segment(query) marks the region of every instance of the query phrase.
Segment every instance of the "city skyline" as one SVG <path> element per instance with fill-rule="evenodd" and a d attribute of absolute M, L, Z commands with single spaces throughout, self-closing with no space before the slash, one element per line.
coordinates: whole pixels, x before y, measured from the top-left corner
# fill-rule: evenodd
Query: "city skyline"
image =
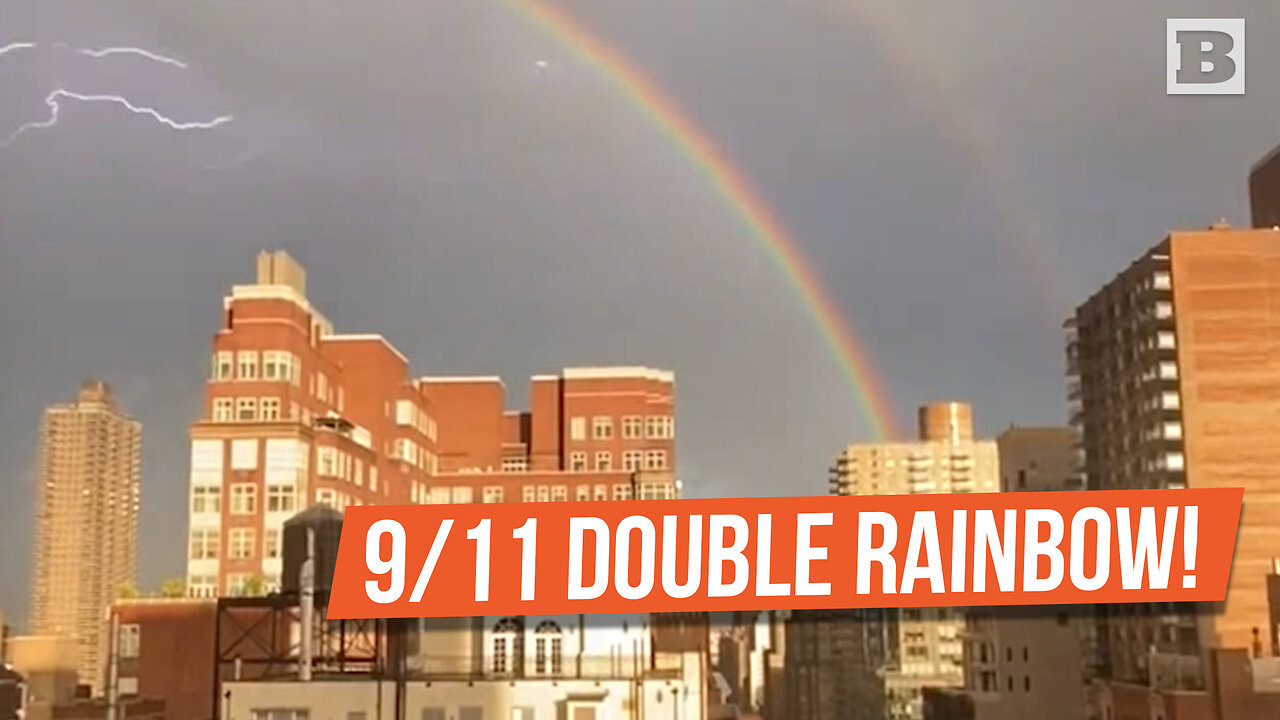
<path fill-rule="evenodd" d="M 484 35 L 480 52 L 403 21 L 364 77 L 349 68 L 370 46 L 290 62 L 283 54 L 339 37 L 321 18 L 273 51 L 284 7 L 245 9 L 248 47 L 284 77 L 313 64 L 331 87 L 272 94 L 277 78 L 248 77 L 223 36 L 186 36 L 148 13 L 107 19 L 60 11 L 48 2 L 13 6 L 13 33 L 127 40 L 180 52 L 190 72 L 144 65 L 74 67 L 75 76 L 171 101 L 193 114 L 235 112 L 226 135 L 176 140 L 94 109 L 74 108 L 60 134 L 28 137 L 0 159 L 0 302 L 7 382 L 0 395 L 5 505 L 31 507 L 37 414 L 84 377 L 101 375 L 115 383 L 123 405 L 152 429 L 144 456 L 143 585 L 179 571 L 181 551 L 156 542 L 184 525 L 185 429 L 198 413 L 212 303 L 245 272 L 252 251 L 283 246 L 302 256 L 338 323 L 392 336 L 421 374 L 482 373 L 517 378 L 567 365 L 634 361 L 673 369 L 682 380 L 682 474 L 689 495 L 821 493 L 830 453 L 852 440 L 870 440 L 838 366 L 782 277 L 703 181 L 604 84 L 514 17 L 484 17 L 446 3 L 434 9 Z M 874 36 L 855 16 L 832 18 L 756 4 L 731 14 L 716 43 L 695 37 L 727 15 L 716 2 L 674 19 L 660 9 L 634 23 L 605 7 L 568 3 L 584 24 L 627 50 L 733 156 L 804 249 L 870 351 L 903 427 L 916 404 L 941 396 L 973 401 L 987 435 L 1007 424 L 1060 424 L 1066 420 L 1060 324 L 1070 307 L 1124 262 L 1174 229 L 1203 227 L 1221 215 L 1245 225 L 1245 170 L 1277 142 L 1266 112 L 1277 107 L 1275 92 L 1260 82 L 1239 102 L 1182 104 L 1175 117 L 1160 92 L 1159 53 L 1134 40 L 1119 71 L 1108 60 L 1082 59 L 1082 93 L 1029 93 L 1057 63 L 1029 64 L 1004 85 L 984 73 L 1031 45 L 1055 36 L 1091 15 L 1077 7 L 1065 27 L 1055 10 L 1009 12 L 1012 44 L 982 55 L 978 18 L 964 2 L 938 12 L 943 52 L 964 53 L 973 65 L 952 91 L 984 103 L 1014 180 L 988 188 L 954 122 L 927 120 L 934 95 L 873 76 Z M 1007 249 L 1019 239 L 990 207 L 993 195 L 1035 224 L 1059 257 L 1060 313 L 1043 308 L 1040 283 Z M 72 71 L 66 60 L 16 53 L 0 64 L 0 93 L 27 100 L 5 104 L 0 121 L 15 128 L 43 109 L 46 76 Z M 422 43 L 433 49 L 421 83 L 458 107 L 444 115 L 411 97 L 372 121 L 365 109 L 374 98 L 392 102 L 406 70 L 389 57 Z M 1166 4 L 1148 3 L 1117 21 L 1127 42 L 1163 28 Z M 0 570 L 25 578 L 31 529 L 24 516 L 0 535 L 19 551 Z M 1214 13 L 1266 21 L 1278 11 L 1266 2 L 1205 3 Z M 264 152 L 260 159 L 210 174 L 187 153 L 204 161 Z M 832 89 L 832 125 L 801 110 Z M 1258 42 L 1249 57 L 1264 68 L 1277 50 Z M 512 160 L 487 169 L 479 160 L 485 147 Z M 24 599 L 9 593 L 0 604 L 18 616 Z M 869 94 L 885 98 L 873 112 L 857 100 Z M 785 61 L 774 52 L 781 41 L 800 55 Z M 844 63 L 817 62 L 821 52 L 838 51 Z M 1022 206 L 1012 190 L 1022 184 L 1034 201 Z M 526 149 L 534 138 L 548 142 L 546 155 Z M 1083 95 L 1099 104 L 1066 112 Z M 362 28 L 396 25 L 370 17 Z"/>

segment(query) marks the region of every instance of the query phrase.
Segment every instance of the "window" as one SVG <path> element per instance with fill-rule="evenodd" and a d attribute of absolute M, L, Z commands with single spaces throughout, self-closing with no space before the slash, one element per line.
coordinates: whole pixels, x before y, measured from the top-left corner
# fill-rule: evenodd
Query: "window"
<path fill-rule="evenodd" d="M 1184 455 L 1180 452 L 1171 452 L 1166 454 L 1164 461 L 1165 468 L 1174 471 L 1180 471 L 1184 469 Z"/>
<path fill-rule="evenodd" d="M 1157 347 L 1164 349 L 1172 349 L 1176 347 L 1176 342 L 1174 333 L 1171 331 L 1161 331 L 1157 333 Z"/>
<path fill-rule="evenodd" d="M 586 485 L 578 485 L 576 488 L 575 497 L 577 501 L 588 501 L 590 498 L 590 487 Z"/>
<path fill-rule="evenodd" d="M 1182 439 L 1182 427 L 1180 422 L 1165 422 L 1163 425 L 1163 437 L 1167 439 Z"/>
<path fill-rule="evenodd" d="M 324 476 L 336 476 L 338 468 L 337 450 L 333 447 L 325 446 L 317 447 L 317 474 Z"/>
<path fill-rule="evenodd" d="M 212 419 L 216 422 L 229 422 L 234 419 L 233 402 L 232 398 L 214 398 L 213 405 Z"/>
<path fill-rule="evenodd" d="M 219 381 L 224 381 L 232 379 L 233 367 L 233 353 L 229 351 L 221 351 L 214 354 L 211 373 L 212 379 Z"/>
<path fill-rule="evenodd" d="M 536 502 L 548 502 L 550 498 L 549 488 L 546 486 L 537 486 Z"/>
<path fill-rule="evenodd" d="M 1023 661 L 1028 663 L 1029 659 L 1029 647 L 1024 645 L 1023 652 Z"/>
<path fill-rule="evenodd" d="M 253 557 L 253 549 L 255 537 L 254 530 L 247 528 L 232 528 L 229 533 L 228 540 L 228 557 L 231 559 L 247 559 Z"/>
<path fill-rule="evenodd" d="M 275 421 L 280 419 L 280 414 L 281 402 L 279 398 L 269 397 L 260 398 L 259 407 L 260 419 L 264 421 Z"/>
<path fill-rule="evenodd" d="M 567 500 L 567 487 L 562 485 L 551 487 L 551 502 L 562 502 Z"/>
<path fill-rule="evenodd" d="M 598 440 L 605 440 L 612 439 L 613 435 L 613 420 L 609 417 L 593 417 L 592 431 L 593 439 Z"/>
<path fill-rule="evenodd" d="M 632 500 L 632 489 L 630 485 L 623 484 L 613 485 L 613 500 L 617 501 L 624 500 Z"/>
<path fill-rule="evenodd" d="M 188 577 L 186 582 L 187 594 L 190 597 L 203 598 L 214 597 L 216 593 L 216 576 L 206 575 L 194 575 Z"/>
<path fill-rule="evenodd" d="M 536 502 L 536 487 L 531 485 L 527 485 L 522 488 L 522 502 Z"/>
<path fill-rule="evenodd" d="M 535 673 L 541 675 L 559 675 L 562 671 L 562 630 L 557 624 L 551 621 L 544 621 L 538 625 L 535 631 Z"/>
<path fill-rule="evenodd" d="M 459 706 L 458 720 L 484 720 L 483 708 L 479 706 Z"/>
<path fill-rule="evenodd" d="M 218 531 L 213 529 L 196 529 L 191 531 L 190 538 L 190 560 L 212 560 L 218 558 Z"/>
<path fill-rule="evenodd" d="M 266 492 L 267 512 L 276 513 L 294 513 L 296 508 L 296 495 L 295 488 L 290 485 L 273 485 L 267 485 Z"/>
<path fill-rule="evenodd" d="M 502 472 L 525 472 L 528 468 L 528 462 L 526 457 L 520 456 L 518 457 L 504 457 L 502 460 Z"/>
<path fill-rule="evenodd" d="M 219 513 L 221 509 L 220 503 L 221 487 L 198 486 L 192 488 L 191 512 L 195 514 L 206 513 Z"/>
<path fill-rule="evenodd" d="M 255 709 L 251 711 L 252 716 L 252 720 L 309 720 L 309 710 L 305 709 L 285 709 Z"/>
<path fill-rule="evenodd" d="M 494 626 L 491 637 L 491 670 L 496 674 L 509 674 L 518 673 L 518 666 L 523 657 L 523 629 L 519 619 L 507 617 L 500 620 Z"/>
<path fill-rule="evenodd" d="M 607 472 L 612 470 L 612 454 L 608 451 L 600 451 L 595 453 L 595 470 L 599 472 Z"/>
<path fill-rule="evenodd" d="M 416 408 L 410 400 L 398 400 L 396 403 L 396 423 L 399 425 L 410 425 L 414 424 L 415 414 Z"/>
<path fill-rule="evenodd" d="M 582 472 L 587 470 L 587 455 L 585 452 L 577 451 L 570 454 L 570 470 L 574 472 Z"/>
<path fill-rule="evenodd" d="M 290 354 L 290 378 L 291 384 L 299 388 L 302 375 L 302 362 L 300 357 Z"/>
<path fill-rule="evenodd" d="M 573 417 L 570 421 L 570 439 L 574 441 L 581 441 L 586 439 L 585 422 L 585 418 L 581 417 Z"/>
<path fill-rule="evenodd" d="M 645 420 L 645 429 L 647 437 L 651 439 L 669 439 L 673 437 L 674 433 L 673 417 L 668 416 L 648 416 Z"/>
<path fill-rule="evenodd" d="M 1162 379 L 1177 379 L 1178 373 L 1177 363 L 1172 361 L 1162 361 L 1159 365 L 1159 377 Z"/>
<path fill-rule="evenodd" d="M 502 486 L 486 486 L 482 492 L 482 503 L 502 503 L 504 500 L 504 491 Z"/>
<path fill-rule="evenodd" d="M 650 470 L 661 470 L 666 469 L 667 464 L 666 459 L 666 452 L 663 450 L 650 450 L 645 452 L 645 469 Z"/>
<path fill-rule="evenodd" d="M 622 418 L 622 435 L 623 439 L 641 439 L 643 436 L 643 418 L 639 416 L 626 416 Z"/>
<path fill-rule="evenodd" d="M 328 489 L 318 489 L 316 492 L 316 502 L 330 507 L 339 510 L 337 497 L 335 491 Z"/>
<path fill-rule="evenodd" d="M 1160 404 L 1163 409 L 1179 409 L 1180 405 L 1180 397 L 1178 391 L 1166 391 L 1162 393 Z"/>
<path fill-rule="evenodd" d="M 1155 316 L 1159 319 L 1165 319 L 1173 317 L 1173 307 L 1171 302 L 1165 301 L 1158 301 L 1155 305 Z"/>
<path fill-rule="evenodd" d="M 264 534 L 264 542 L 263 557 L 269 559 L 281 558 L 281 539 L 280 530 L 276 529 L 267 529 Z"/>
<path fill-rule="evenodd" d="M 139 657 L 140 643 L 140 626 L 137 624 L 121 624 L 118 629 L 118 654 L 120 658 L 131 659 Z"/>
<path fill-rule="evenodd" d="M 636 450 L 628 450 L 623 453 L 623 463 L 622 470 L 630 472 L 640 470 L 643 460 L 644 455 L 642 451 Z"/>
<path fill-rule="evenodd" d="M 512 708 L 510 720 L 536 720 L 535 710 L 533 706 L 525 706 Z"/>
<path fill-rule="evenodd" d="M 1028 676 L 1024 676 L 1024 691 L 1030 692 L 1031 688 L 1031 678 Z"/>
<path fill-rule="evenodd" d="M 1154 289 L 1167 290 L 1171 288 L 1171 277 L 1169 272 L 1160 271 L 1154 273 L 1152 277 L 1152 285 Z"/>
<path fill-rule="evenodd" d="M 241 351 L 237 353 L 237 377 L 241 380 L 253 380 L 257 379 L 259 358 L 257 351 Z"/>
<path fill-rule="evenodd" d="M 236 419 L 239 421 L 254 421 L 256 418 L 256 398 L 236 398 Z"/>
<path fill-rule="evenodd" d="M 664 483 L 643 483 L 640 487 L 639 499 L 643 500 L 666 499 L 671 499 L 671 486 Z"/>
<path fill-rule="evenodd" d="M 596 501 L 603 501 L 608 500 L 608 488 L 604 485 L 594 485 L 593 499 Z"/>
<path fill-rule="evenodd" d="M 427 707 L 422 710 L 421 720 L 447 720 L 445 709 L 441 707 Z"/>
<path fill-rule="evenodd" d="M 230 511 L 232 515 L 250 515 L 255 514 L 256 510 L 257 489 L 255 485 L 248 483 L 239 483 L 231 486 L 231 506 Z"/>
<path fill-rule="evenodd" d="M 262 374 L 264 380 L 289 380 L 292 373 L 292 357 L 291 353 L 279 351 L 264 351 L 263 356 Z"/>
<path fill-rule="evenodd" d="M 347 717 L 346 720 L 367 720 L 367 714 L 362 711 L 352 711 L 347 713 Z"/>

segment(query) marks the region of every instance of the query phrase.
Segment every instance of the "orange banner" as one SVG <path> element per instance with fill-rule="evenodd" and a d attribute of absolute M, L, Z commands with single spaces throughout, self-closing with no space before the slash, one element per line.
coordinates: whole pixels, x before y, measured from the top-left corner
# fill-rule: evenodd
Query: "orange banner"
<path fill-rule="evenodd" d="M 1209 601 L 1225 600 L 1243 493 L 1242 488 L 1130 491 L 534 503 L 347 507 L 328 612 L 329 619 L 597 613 Z"/>

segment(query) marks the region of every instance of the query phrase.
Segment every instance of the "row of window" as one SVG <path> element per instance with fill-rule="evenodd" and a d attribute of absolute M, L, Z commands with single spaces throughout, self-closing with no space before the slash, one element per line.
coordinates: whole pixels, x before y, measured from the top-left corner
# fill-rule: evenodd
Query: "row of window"
<path fill-rule="evenodd" d="M 230 492 L 229 514 L 236 516 L 256 515 L 258 508 L 258 486 L 253 483 L 234 483 L 229 486 Z M 299 508 L 296 488 L 292 485 L 267 484 L 266 489 L 266 513 L 295 513 Z M 192 514 L 222 513 L 222 488 L 218 486 L 204 485 L 193 487 L 191 493 L 191 510 Z"/>
<path fill-rule="evenodd" d="M 627 450 L 622 453 L 622 470 L 628 472 L 644 470 L 668 470 L 667 452 L 663 450 Z M 575 451 L 570 453 L 569 464 L 569 470 L 573 472 L 586 472 L 592 469 L 588 464 L 588 454 L 583 451 Z M 612 452 L 607 451 L 599 451 L 594 454 L 594 472 L 609 472 L 614 469 Z"/>
<path fill-rule="evenodd" d="M 216 422 L 243 422 L 276 421 L 284 419 L 295 420 L 299 417 L 299 405 L 295 402 L 290 404 L 287 416 L 282 415 L 282 400 L 277 397 L 240 397 L 236 398 L 220 397 L 213 400 L 211 419 Z M 303 415 L 309 415 L 309 411 L 302 409 Z M 309 417 L 304 417 L 304 421 L 309 421 Z"/>
<path fill-rule="evenodd" d="M 395 408 L 395 419 L 397 425 L 414 427 L 419 432 L 434 442 L 437 438 L 437 426 L 435 420 L 428 414 L 420 409 L 418 405 L 410 400 L 397 400 Z"/>
<path fill-rule="evenodd" d="M 316 469 L 319 476 L 338 478 L 354 484 L 359 487 L 363 487 L 365 482 L 365 463 L 359 458 L 339 448 L 331 446 L 317 445 L 316 450 Z M 378 488 L 378 480 L 377 467 L 372 464 L 367 465 L 369 489 L 376 492 Z"/>
<path fill-rule="evenodd" d="M 226 595 L 232 597 L 264 595 L 278 590 L 280 586 L 280 578 L 277 574 L 258 575 L 254 573 L 229 573 L 227 577 Z"/>
<path fill-rule="evenodd" d="M 650 416 L 625 416 L 620 419 L 620 433 L 623 440 L 654 439 L 674 439 L 674 418 L 670 416 Z M 615 436 L 615 418 L 608 416 L 596 416 L 591 418 L 591 440 L 612 440 Z M 579 416 L 570 418 L 569 429 L 570 441 L 585 441 L 587 437 L 587 418 Z"/>
<path fill-rule="evenodd" d="M 422 483 L 414 482 L 410 488 L 410 499 L 412 504 L 462 504 L 474 502 L 473 487 L 429 487 Z M 616 484 L 611 486 L 603 484 L 574 486 L 574 501 L 637 500 L 632 484 Z M 568 485 L 526 485 L 522 487 L 520 502 L 563 502 L 569 500 L 570 492 Z M 672 499 L 675 495 L 672 485 L 665 483 L 641 483 L 638 488 L 638 499 L 643 500 Z M 507 501 L 504 488 L 500 486 L 481 487 L 481 503 L 501 503 Z"/>
<path fill-rule="evenodd" d="M 189 559 L 194 560 L 217 560 L 220 555 L 220 537 L 218 529 L 196 528 L 191 531 L 189 543 Z M 232 528 L 227 532 L 226 557 L 233 560 L 242 560 L 254 558 L 257 554 L 257 531 L 252 528 Z M 263 533 L 261 557 L 265 559 L 281 558 L 281 534 L 279 529 L 268 529 Z"/>
<path fill-rule="evenodd" d="M 302 371 L 302 359 L 289 351 L 279 350 L 260 351 L 218 351 L 212 356 L 211 379 L 218 382 L 237 381 L 256 381 L 287 382 L 296 387 L 301 387 Z M 325 373 L 319 372 L 308 376 L 308 394 L 330 405 L 336 405 L 341 412 L 344 404 L 344 390 L 340 385 L 331 384 Z"/>
<path fill-rule="evenodd" d="M 392 456 L 430 474 L 436 474 L 438 467 L 438 457 L 431 451 L 409 438 L 397 438 L 392 447 Z"/>
<path fill-rule="evenodd" d="M 233 380 L 248 381 L 286 381 L 300 387 L 302 362 L 300 357 L 288 351 L 274 350 L 259 351 L 219 351 L 212 356 L 211 379 L 217 381 L 229 381 Z"/>

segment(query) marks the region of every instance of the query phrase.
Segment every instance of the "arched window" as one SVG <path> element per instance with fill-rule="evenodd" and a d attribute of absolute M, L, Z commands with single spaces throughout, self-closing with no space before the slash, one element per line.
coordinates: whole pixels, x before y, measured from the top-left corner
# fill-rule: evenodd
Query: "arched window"
<path fill-rule="evenodd" d="M 551 621 L 544 621 L 538 625 L 535 631 L 535 673 L 539 675 L 560 675 L 562 671 L 563 632 L 559 625 Z"/>
<path fill-rule="evenodd" d="M 522 663 L 523 655 L 523 627 L 521 621 L 517 618 L 507 617 L 498 621 L 492 630 L 491 641 L 492 652 L 491 661 L 491 668 L 493 673 L 503 675 L 518 674 Z"/>

